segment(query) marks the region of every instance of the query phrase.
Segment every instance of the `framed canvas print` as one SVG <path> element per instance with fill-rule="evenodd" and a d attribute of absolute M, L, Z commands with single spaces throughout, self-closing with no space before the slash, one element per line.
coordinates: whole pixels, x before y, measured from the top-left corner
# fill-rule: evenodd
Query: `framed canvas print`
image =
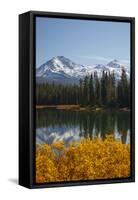
<path fill-rule="evenodd" d="M 135 124 L 134 109 L 135 105 L 134 95 L 135 91 L 135 77 L 134 73 L 135 63 L 135 19 L 130 17 L 101 16 L 77 14 L 57 13 L 30 11 L 19 16 L 19 184 L 26 187 L 31 188 L 95 184 L 133 182 L 135 179 Z"/>

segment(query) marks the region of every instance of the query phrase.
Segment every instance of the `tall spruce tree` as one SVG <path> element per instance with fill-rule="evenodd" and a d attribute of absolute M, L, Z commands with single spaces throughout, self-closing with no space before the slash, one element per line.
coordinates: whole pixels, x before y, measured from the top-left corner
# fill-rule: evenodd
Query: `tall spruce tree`
<path fill-rule="evenodd" d="M 89 79 L 89 105 L 94 106 L 95 104 L 95 97 L 94 84 L 93 76 L 92 73 Z"/>

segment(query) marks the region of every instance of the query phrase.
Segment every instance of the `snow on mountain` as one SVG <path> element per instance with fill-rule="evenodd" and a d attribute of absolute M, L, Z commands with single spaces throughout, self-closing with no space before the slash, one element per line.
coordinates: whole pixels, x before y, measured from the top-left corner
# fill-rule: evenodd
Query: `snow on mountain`
<path fill-rule="evenodd" d="M 130 76 L 130 71 L 128 66 L 127 66 L 123 63 L 115 59 L 113 61 L 109 62 L 106 66 L 110 71 L 111 72 L 115 71 L 114 72 L 117 79 L 121 79 L 120 78 L 122 72 L 122 68 L 124 68 L 128 77 Z"/>
<path fill-rule="evenodd" d="M 80 133 L 79 126 L 75 127 L 70 127 L 70 129 L 69 129 L 65 126 L 64 126 L 61 128 L 57 126 L 53 127 L 41 128 L 41 127 L 36 129 L 36 143 L 39 144 L 47 143 L 49 144 L 59 141 L 64 141 L 65 143 L 66 144 L 74 141 L 78 141 L 82 138 L 80 138 Z"/>
<path fill-rule="evenodd" d="M 76 73 L 79 69 L 79 71 L 85 67 L 83 65 L 79 65 L 73 62 L 67 58 L 66 58 L 63 56 L 58 56 L 56 57 L 55 57 L 50 60 L 44 64 L 40 66 L 37 70 L 37 76 L 44 76 L 49 74 L 49 72 L 58 73 L 63 73 L 67 74 L 71 76 L 75 76 L 77 75 Z"/>
<path fill-rule="evenodd" d="M 114 59 L 114 60 L 108 63 L 107 66 L 113 68 L 119 68 L 124 66 L 116 59 Z"/>
<path fill-rule="evenodd" d="M 88 66 L 77 64 L 68 59 L 63 56 L 56 56 L 58 57 L 53 57 L 53 58 L 42 65 L 38 68 L 36 70 L 36 78 L 37 82 L 42 82 L 40 83 L 47 82 L 55 82 L 65 84 L 65 83 L 69 84 L 68 83 L 74 84 L 72 83 L 79 83 L 80 78 L 84 79 L 83 78 L 87 75 L 90 75 L 94 73 L 96 71 L 99 77 L 102 75 L 103 70 L 109 72 L 114 72 L 117 79 L 120 79 L 122 68 L 125 68 L 128 78 L 130 74 L 129 69 L 129 68 L 122 64 L 117 60 L 116 59 L 108 63 L 107 65 L 99 64 Z"/>

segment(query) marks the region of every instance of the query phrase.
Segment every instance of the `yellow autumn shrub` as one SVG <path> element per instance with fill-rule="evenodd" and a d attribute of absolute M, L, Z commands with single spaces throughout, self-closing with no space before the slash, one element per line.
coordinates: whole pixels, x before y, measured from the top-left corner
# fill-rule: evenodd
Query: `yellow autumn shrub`
<path fill-rule="evenodd" d="M 55 160 L 55 156 L 50 145 L 46 144 L 42 145 L 37 146 L 36 155 L 36 181 L 37 183 L 48 182 L 52 182 L 58 179 L 58 175 L 57 164 Z"/>
<path fill-rule="evenodd" d="M 130 173 L 130 145 L 123 144 L 119 141 L 114 140 L 113 136 L 109 136 L 103 141 L 98 138 L 92 140 L 88 139 L 84 139 L 79 142 L 73 142 L 69 147 L 65 147 L 63 142 L 56 143 L 51 145 L 46 144 L 38 145 L 36 151 L 36 182 L 38 183 L 47 182 L 64 181 L 85 180 L 104 179 L 124 177 L 129 177 Z"/>

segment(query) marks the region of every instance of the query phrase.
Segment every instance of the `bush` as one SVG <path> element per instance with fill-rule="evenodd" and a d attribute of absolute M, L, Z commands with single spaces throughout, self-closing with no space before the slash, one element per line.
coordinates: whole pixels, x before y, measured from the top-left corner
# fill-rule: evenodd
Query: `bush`
<path fill-rule="evenodd" d="M 69 147 L 65 147 L 63 142 L 56 143 L 51 145 L 45 144 L 38 145 L 36 149 L 36 183 L 51 182 L 63 181 L 86 180 L 104 179 L 117 178 L 130 177 L 130 145 L 123 144 L 119 141 L 115 141 L 112 136 L 109 136 L 103 141 L 98 138 L 92 140 L 88 139 L 84 139 L 79 142 L 72 143 Z"/>

